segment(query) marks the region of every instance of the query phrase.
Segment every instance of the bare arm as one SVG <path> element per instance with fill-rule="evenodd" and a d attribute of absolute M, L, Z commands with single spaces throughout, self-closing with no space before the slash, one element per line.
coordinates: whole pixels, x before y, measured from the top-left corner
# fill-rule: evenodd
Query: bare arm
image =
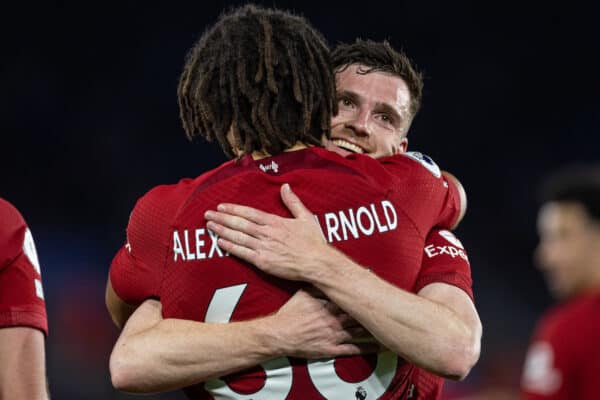
<path fill-rule="evenodd" d="M 458 191 L 460 199 L 460 206 L 459 215 L 454 225 L 450 229 L 455 229 L 460 223 L 464 217 L 466 213 L 467 207 L 467 199 L 466 192 L 460 181 L 452 174 L 447 171 L 442 171 L 442 173 L 448 181 L 451 181 L 456 187 Z"/>
<path fill-rule="evenodd" d="M 312 215 L 285 184 L 282 190 L 282 199 L 296 218 L 286 219 L 246 207 L 228 204 L 219 207 L 219 212 L 207 212 L 207 219 L 211 220 L 208 227 L 220 236 L 219 243 L 220 247 L 270 273 L 283 278 L 310 282 L 354 318 L 383 344 L 399 355 L 421 367 L 440 375 L 454 379 L 464 378 L 478 359 L 481 333 L 481 325 L 475 309 L 469 297 L 458 288 L 443 284 L 428 285 L 417 295 L 398 288 L 379 278 L 325 242 Z"/>
<path fill-rule="evenodd" d="M 131 305 L 125 302 L 117 295 L 112 286 L 109 278 L 106 285 L 105 298 L 105 302 L 110 315 L 113 321 L 118 328 L 122 329 L 128 319 L 133 313 L 136 309 L 138 305 Z"/>
<path fill-rule="evenodd" d="M 46 380 L 45 365 L 44 336 L 42 332 L 36 329 L 27 327 L 9 327 L 0 329 L 0 398 L 22 400 L 28 399 L 43 400 L 48 399 Z"/>
<path fill-rule="evenodd" d="M 277 357 L 290 356 L 305 358 L 315 358 L 332 357 L 376 350 L 377 346 L 372 344 L 346 344 L 353 336 L 364 334 L 364 329 L 355 326 L 348 316 L 331 303 L 325 304 L 323 300 L 315 298 L 300 290 L 276 314 L 250 321 L 227 323 L 205 323 L 176 319 L 162 319 L 160 302 L 148 299 L 130 317 L 113 350 L 110 360 L 110 368 L 113 385 L 120 390 L 142 393 L 160 392 L 184 387 L 248 368 Z"/>

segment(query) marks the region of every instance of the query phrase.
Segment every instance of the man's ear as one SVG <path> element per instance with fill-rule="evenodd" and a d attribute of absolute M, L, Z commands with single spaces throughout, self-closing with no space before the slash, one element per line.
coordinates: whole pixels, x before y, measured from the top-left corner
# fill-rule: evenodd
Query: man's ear
<path fill-rule="evenodd" d="M 408 139 L 407 137 L 403 137 L 398 145 L 393 147 L 393 155 L 405 153 L 407 151 L 408 143 Z"/>

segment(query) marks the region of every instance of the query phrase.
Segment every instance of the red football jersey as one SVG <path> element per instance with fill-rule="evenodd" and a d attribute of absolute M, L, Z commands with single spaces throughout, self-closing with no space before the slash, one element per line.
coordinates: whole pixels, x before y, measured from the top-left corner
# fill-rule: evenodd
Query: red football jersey
<path fill-rule="evenodd" d="M 414 292 L 418 293 L 421 289 L 431 283 L 444 283 L 453 285 L 463 290 L 473 299 L 471 271 L 467 254 L 462 244 L 451 231 L 435 229 L 430 232 L 426 240 L 422 265 Z M 420 368 L 415 367 L 412 376 L 413 389 L 408 398 L 412 400 L 440 400 L 445 379 Z"/>
<path fill-rule="evenodd" d="M 444 180 L 435 164 L 422 155 L 402 155 L 376 160 L 363 156 L 343 157 L 319 148 L 310 148 L 254 161 L 251 157 L 226 163 L 219 168 L 192 180 L 183 180 L 175 185 L 157 187 L 140 199 L 132 213 L 127 232 L 128 242 L 113 259 L 110 277 L 114 290 L 125 301 L 136 305 L 149 297 L 161 298 L 164 317 L 213 322 L 240 321 L 267 315 L 279 309 L 303 283 L 286 281 L 265 274 L 251 266 L 225 254 L 217 245 L 216 236 L 205 227 L 204 212 L 223 202 L 237 202 L 283 216 L 291 216 L 280 201 L 279 190 L 282 183 L 289 183 L 305 204 L 317 217 L 326 240 L 384 279 L 406 290 L 412 290 L 417 284 L 426 236 L 433 226 L 451 227 L 458 216 L 459 198 L 456 188 Z M 371 357 L 353 357 L 316 361 L 282 358 L 265 363 L 259 368 L 219 380 L 213 380 L 187 390 L 189 397 L 224 399 L 331 399 L 366 398 L 397 399 L 406 398 L 409 388 L 409 375 L 414 367 L 389 352 L 383 352 Z"/>
<path fill-rule="evenodd" d="M 27 326 L 37 328 L 47 334 L 47 318 L 41 280 L 40 269 L 35 245 L 30 231 L 20 213 L 8 202 L 0 198 L 0 328 L 12 326 Z"/>
<path fill-rule="evenodd" d="M 561 399 L 594 400 L 600 397 L 598 386 L 598 371 L 600 371 L 600 305 L 600 294 L 588 293 L 573 299 L 550 310 L 539 322 L 528 351 L 523 372 L 521 386 L 523 399 L 534 400 L 556 400 Z"/>

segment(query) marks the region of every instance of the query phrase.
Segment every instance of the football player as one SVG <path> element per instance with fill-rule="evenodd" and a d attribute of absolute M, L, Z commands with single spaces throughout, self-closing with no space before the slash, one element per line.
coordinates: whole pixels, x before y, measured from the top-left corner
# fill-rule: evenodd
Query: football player
<path fill-rule="evenodd" d="M 42 286 L 40 266 L 32 234 L 23 218 L 16 208 L 4 199 L 0 198 L 0 399 L 48 399 L 46 379 L 44 343 L 48 328 L 44 297 Z"/>
<path fill-rule="evenodd" d="M 589 400 L 598 398 L 597 374 L 600 369 L 600 349 L 597 344 L 600 337 L 600 165 L 568 167 L 548 176 L 542 187 L 542 204 L 538 214 L 538 228 L 540 240 L 536 253 L 537 264 L 545 276 L 550 291 L 560 302 L 546 313 L 537 324 L 526 358 L 521 385 L 523 399 L 534 400 L 568 399 Z"/>
<path fill-rule="evenodd" d="M 142 361 L 129 342 L 120 338 L 110 359 L 115 386 L 132 390 L 158 390 L 206 381 L 204 385 L 187 389 L 190 394 L 221 396 L 242 396 L 277 398 L 346 398 L 359 392 L 371 397 L 394 398 L 409 391 L 412 365 L 397 357 L 399 353 L 380 351 L 376 356 L 374 372 L 362 356 L 316 363 L 273 356 L 296 355 L 285 351 L 275 331 L 247 329 L 249 323 L 268 320 L 274 326 L 281 324 L 280 314 L 305 284 L 269 277 L 228 256 L 219 246 L 217 235 L 207 227 L 204 212 L 224 201 L 246 198 L 249 204 L 283 216 L 287 213 L 276 197 L 280 184 L 290 182 L 320 221 L 328 241 L 369 266 L 383 249 L 390 257 L 379 258 L 364 282 L 366 286 L 384 284 L 381 300 L 397 296 L 400 291 L 392 285 L 411 288 L 417 281 L 425 236 L 433 225 L 453 227 L 460 216 L 460 192 L 453 181 L 442 177 L 438 168 L 426 158 L 400 156 L 378 161 L 362 156 L 343 158 L 307 144 L 318 142 L 322 134 L 328 134 L 322 112 L 315 112 L 314 105 L 336 101 L 315 99 L 313 88 L 323 84 L 330 89 L 326 72 L 313 63 L 326 65 L 327 52 L 301 55 L 303 61 L 312 64 L 301 67 L 288 57 L 307 48 L 284 42 L 303 30 L 296 16 L 285 23 L 273 23 L 281 14 L 269 12 L 257 21 L 240 17 L 239 10 L 225 17 L 204 35 L 188 59 L 180 87 L 183 123 L 190 134 L 201 126 L 206 133 L 216 136 L 227 152 L 240 158 L 196 179 L 154 189 L 137 203 L 128 226 L 128 243 L 113 260 L 107 301 L 119 323 L 129 310 L 120 310 L 124 301 L 135 305 L 150 297 L 160 298 L 166 319 L 149 326 L 126 326 L 122 336 L 136 336 L 153 349 L 151 328 L 165 335 L 172 333 L 178 322 L 168 317 L 205 321 L 201 324 L 185 321 L 188 340 L 194 341 L 186 353 L 166 354 L 178 346 L 166 350 L 164 361 L 183 356 L 177 385 L 163 378 L 175 371 Z M 329 355 L 356 354 L 358 348 L 346 344 L 355 335 L 337 326 L 330 327 L 339 334 Z M 263 362 L 265 373 L 249 371 L 225 381 L 213 378 Z M 273 111 L 286 104 L 296 104 L 301 114 L 284 116 Z M 199 353 L 206 357 L 200 369 L 188 374 L 184 371 Z M 390 334 L 379 341 L 396 351 L 398 338 Z M 429 300 L 434 311 L 453 317 L 453 311 Z M 231 94 L 240 92 L 243 102 L 232 105 Z M 365 375 L 358 385 L 343 377 Z M 449 375 L 462 373 L 452 365 L 444 365 Z M 310 44 L 315 37 L 301 40 L 314 50 L 323 46 Z M 297 131 L 313 137 L 286 138 Z M 232 54 L 223 51 L 222 40 L 227 40 Z M 332 320 L 343 327 L 344 313 Z M 297 127 L 276 132 L 278 128 L 291 123 Z M 258 57 L 258 61 L 248 61 L 241 56 Z M 318 84 L 312 83 L 318 70 L 320 75 Z M 268 104 L 277 93 L 276 105 Z M 191 334 L 198 325 L 203 332 Z M 236 49 L 236 39 L 245 44 Z M 234 68 L 233 75 L 221 69 Z M 212 73 L 224 79 L 209 79 Z M 457 332 L 467 328 L 458 323 Z M 248 322 L 220 323 L 252 319 Z M 244 8 L 241 15 L 253 9 Z M 308 74 L 303 80 L 296 77 Z"/>

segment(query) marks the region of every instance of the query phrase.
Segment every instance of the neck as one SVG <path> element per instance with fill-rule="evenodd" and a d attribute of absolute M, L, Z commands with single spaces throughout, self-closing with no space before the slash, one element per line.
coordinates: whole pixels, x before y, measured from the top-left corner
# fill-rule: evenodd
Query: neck
<path fill-rule="evenodd" d="M 254 160 L 258 160 L 264 158 L 269 157 L 272 155 L 267 152 L 263 150 L 259 150 L 261 151 L 255 151 L 251 153 L 251 155 Z M 284 152 L 290 152 L 304 149 L 310 146 L 306 144 L 301 142 L 296 142 L 294 145 L 284 150 Z"/>

